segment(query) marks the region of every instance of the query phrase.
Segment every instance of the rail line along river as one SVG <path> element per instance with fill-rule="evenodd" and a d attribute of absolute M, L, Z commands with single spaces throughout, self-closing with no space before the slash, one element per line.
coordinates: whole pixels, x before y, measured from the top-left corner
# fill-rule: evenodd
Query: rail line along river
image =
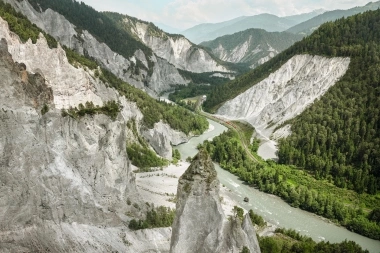
<path fill-rule="evenodd" d="M 242 207 L 248 210 L 253 209 L 255 213 L 259 214 L 267 221 L 280 227 L 297 230 L 302 234 L 310 237 L 317 241 L 325 240 L 332 243 L 341 242 L 345 240 L 349 240 L 354 241 L 371 252 L 380 253 L 380 241 L 373 240 L 355 233 L 351 232 L 344 228 L 336 225 L 318 216 L 302 210 L 292 207 L 278 197 L 273 195 L 267 194 L 245 184 L 234 175 L 222 169 L 219 165 L 215 164 L 220 182 L 230 190 L 228 193 L 232 199 L 238 203 Z M 204 140 L 210 140 L 214 137 L 219 135 L 228 129 L 215 121 L 209 120 L 209 123 L 212 125 L 211 130 L 197 137 L 191 138 L 189 142 L 180 145 L 176 147 L 180 152 L 182 158 L 192 157 L 198 152 L 196 148 L 199 143 L 203 143 Z M 244 197 L 248 197 L 250 202 L 244 202 Z"/>

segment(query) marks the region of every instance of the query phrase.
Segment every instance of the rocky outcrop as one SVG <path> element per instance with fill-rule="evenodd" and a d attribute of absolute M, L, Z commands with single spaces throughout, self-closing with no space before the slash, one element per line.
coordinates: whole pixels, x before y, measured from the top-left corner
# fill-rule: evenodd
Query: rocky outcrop
<path fill-rule="evenodd" d="M 319 98 L 346 73 L 350 62 L 350 58 L 328 58 L 319 56 L 303 55 L 298 55 L 293 57 L 279 69 L 275 72 L 271 74 L 265 79 L 233 99 L 227 102 L 216 113 L 230 119 L 241 119 L 249 122 L 264 139 L 268 140 L 275 127 L 303 112 L 314 100 Z"/>
<path fill-rule="evenodd" d="M 279 69 L 268 77 L 235 98 L 227 102 L 219 109 L 217 113 L 229 118 L 246 120 L 256 128 L 265 129 L 269 124 L 273 126 L 292 118 L 300 113 L 316 99 L 320 97 L 346 73 L 350 62 L 350 58 L 327 58 L 319 56 L 303 55 L 297 55 L 292 58 Z"/>
<path fill-rule="evenodd" d="M 207 152 L 202 150 L 197 155 L 189 167 L 179 180 L 177 193 L 176 216 L 172 228 L 172 234 L 170 252 L 195 252 L 199 253 L 206 252 L 240 252 L 245 245 L 252 252 L 260 252 L 254 228 L 250 222 L 245 218 L 242 226 L 240 219 L 232 217 L 229 221 L 223 211 L 221 206 L 219 192 L 220 184 L 213 164 Z"/>
<path fill-rule="evenodd" d="M 137 21 L 133 22 L 126 17 L 124 21 L 128 27 L 131 27 L 131 32 L 135 33 L 145 45 L 151 48 L 156 55 L 166 60 L 172 64 L 177 68 L 197 73 L 210 72 L 230 72 L 227 68 L 219 63 L 209 55 L 209 53 L 203 49 L 191 43 L 189 40 L 182 36 L 178 35 L 169 35 L 162 31 L 158 28 L 149 23 Z"/>
<path fill-rule="evenodd" d="M 125 214 L 140 215 L 144 207 L 136 190 L 134 174 L 126 152 L 127 132 L 126 122 L 132 118 L 139 122 L 143 116 L 136 105 L 119 96 L 117 92 L 95 79 L 82 68 L 75 68 L 69 64 L 62 48 L 49 49 L 44 36 L 40 37 L 35 45 L 30 40 L 23 45 L 16 35 L 10 32 L 6 23 L 0 17 L 0 78 L 0 123 L 0 247 L 2 252 L 168 252 L 171 232 L 170 228 L 134 232 L 129 230 L 126 225 L 129 219 Z M 62 117 L 60 109 L 90 101 L 98 106 L 111 99 L 119 101 L 123 107 L 115 121 L 104 115 L 86 116 L 80 119 Z M 134 203 L 140 203 L 139 208 L 127 204 L 127 199 Z"/>
<path fill-rule="evenodd" d="M 173 85 L 183 85 L 189 83 L 179 73 L 177 69 L 167 61 L 159 58 L 155 55 L 148 56 L 141 50 L 137 50 L 132 57 L 128 59 L 119 54 L 114 52 L 104 43 L 100 42 L 85 29 L 80 33 L 76 32 L 76 27 L 68 21 L 65 17 L 50 9 L 43 12 L 36 11 L 27 1 L 5 0 L 43 30 L 50 34 L 62 44 L 83 54 L 85 53 L 99 62 L 103 66 L 112 72 L 118 77 L 140 89 L 144 90 L 151 95 L 155 96 L 163 91 L 167 90 Z M 146 68 L 140 68 L 136 71 L 136 59 L 143 63 Z M 150 67 L 147 62 L 149 60 L 153 62 L 152 73 L 146 72 Z"/>
<path fill-rule="evenodd" d="M 149 129 L 141 132 L 142 134 L 156 152 L 159 155 L 167 159 L 172 160 L 172 145 L 175 146 L 188 141 L 188 137 L 184 133 L 174 130 L 168 125 L 161 121 L 157 123 L 156 122 L 153 129 Z"/>

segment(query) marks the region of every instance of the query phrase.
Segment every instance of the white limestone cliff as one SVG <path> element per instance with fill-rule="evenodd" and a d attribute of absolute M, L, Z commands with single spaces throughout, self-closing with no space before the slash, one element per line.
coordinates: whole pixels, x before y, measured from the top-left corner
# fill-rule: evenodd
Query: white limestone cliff
<path fill-rule="evenodd" d="M 303 55 L 298 55 L 293 57 L 275 72 L 269 75 L 268 77 L 233 99 L 225 103 L 216 113 L 230 119 L 236 119 L 245 120 L 255 127 L 256 131 L 268 140 L 275 127 L 299 114 L 308 106 L 318 99 L 346 73 L 350 62 L 350 58 L 328 58 L 319 56 Z"/>
<path fill-rule="evenodd" d="M 167 61 L 159 58 L 155 55 L 149 56 L 145 55 L 141 50 L 137 50 L 131 58 L 127 59 L 121 55 L 112 51 L 106 44 L 100 42 L 86 30 L 79 34 L 75 29 L 75 26 L 68 21 L 65 17 L 50 9 L 43 12 L 36 11 L 27 1 L 5 0 L 27 17 L 30 21 L 34 23 L 43 30 L 51 35 L 62 44 L 83 54 L 85 52 L 91 57 L 95 59 L 118 77 L 140 89 L 144 90 L 151 95 L 154 96 L 171 88 L 172 85 L 183 85 L 189 83 L 179 73 L 177 69 Z M 137 58 L 149 68 L 147 61 L 149 60 L 153 62 L 153 72 L 150 77 L 145 68 L 139 70 L 137 75 L 131 62 L 135 62 Z"/>
<path fill-rule="evenodd" d="M 0 85 L 0 133 L 0 248 L 7 252 L 34 252 L 43 251 L 66 252 L 168 252 L 171 229 L 165 228 L 146 231 L 130 231 L 126 225 L 130 219 L 125 213 L 129 213 L 139 216 L 141 211 L 132 205 L 127 205 L 127 199 L 144 206 L 136 190 L 135 179 L 126 151 L 128 131 L 126 123 L 131 119 L 141 122 L 142 114 L 135 104 L 120 96 L 116 90 L 107 87 L 83 68 L 76 68 L 69 64 L 64 50 L 60 47 L 51 50 L 42 34 L 35 45 L 30 40 L 23 44 L 15 33 L 10 32 L 7 23 L 0 18 Z M 114 122 L 106 115 L 85 116 L 79 120 L 61 116 L 61 109 L 90 101 L 99 106 L 109 100 L 119 101 L 123 108 Z M 50 110 L 43 116 L 40 109 L 45 103 Z M 171 132 L 170 127 L 166 126 L 162 137 Z M 162 141 L 166 146 L 174 140 L 166 138 Z M 26 70 L 21 70 L 16 62 L 25 64 Z"/>
<path fill-rule="evenodd" d="M 156 55 L 164 59 L 165 59 L 176 67 L 181 69 L 197 73 L 210 72 L 214 72 L 218 71 L 223 72 L 231 72 L 225 67 L 221 65 L 209 55 L 209 53 L 193 44 L 187 39 L 185 37 L 176 35 L 168 35 L 161 30 L 158 34 L 150 32 L 149 24 L 144 22 L 132 22 L 126 17 L 124 21 L 133 28 L 131 30 L 139 37 L 142 42 L 153 50 Z"/>
<path fill-rule="evenodd" d="M 221 44 L 217 47 L 211 50 L 213 53 L 222 60 L 224 61 L 236 63 L 249 63 L 252 69 L 266 62 L 275 56 L 280 52 L 268 44 L 258 44 L 252 51 L 252 36 L 249 36 L 247 40 L 243 41 L 231 49 L 227 49 Z"/>
<path fill-rule="evenodd" d="M 149 143 L 158 154 L 163 157 L 170 160 L 172 159 L 172 147 L 188 141 L 189 137 L 183 133 L 179 131 L 171 130 L 170 126 L 160 121 L 161 122 L 155 123 L 154 128 L 142 131 L 142 135 L 147 139 Z"/>

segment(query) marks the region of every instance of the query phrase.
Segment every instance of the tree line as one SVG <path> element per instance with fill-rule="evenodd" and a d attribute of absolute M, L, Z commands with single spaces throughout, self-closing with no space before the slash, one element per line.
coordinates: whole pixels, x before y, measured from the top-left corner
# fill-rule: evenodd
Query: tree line
<path fill-rule="evenodd" d="M 236 132 L 230 130 L 216 137 L 211 141 L 206 141 L 198 147 L 206 150 L 214 161 L 219 163 L 221 167 L 238 176 L 244 181 L 262 191 L 279 196 L 291 205 L 312 212 L 330 219 L 344 226 L 353 231 L 371 238 L 380 239 L 380 222 L 374 218 L 379 216 L 376 211 L 374 215 L 370 214 L 375 211 L 379 201 L 374 202 L 372 198 L 367 198 L 369 202 L 364 202 L 356 203 L 357 200 L 352 200 L 352 192 L 332 186 L 328 182 L 318 181 L 306 172 L 289 166 L 277 164 L 273 161 L 255 163 L 250 160 L 244 149 Z M 363 205 L 373 210 L 371 213 L 364 213 Z M 346 205 L 343 201 L 351 203 Z M 358 199 L 366 197 L 358 196 Z"/>
<path fill-rule="evenodd" d="M 233 81 L 214 87 L 204 104 L 205 110 L 213 112 L 226 101 L 245 91 L 278 69 L 294 55 L 301 54 L 321 55 L 328 57 L 350 57 L 350 63 L 349 68 L 346 73 L 334 86 L 330 88 L 322 98 L 316 101 L 301 114 L 289 122 L 292 126 L 290 136 L 279 143 L 279 162 L 307 169 L 318 179 L 322 179 L 330 181 L 339 187 L 352 189 L 359 193 L 377 194 L 380 184 L 380 74 L 378 70 L 380 66 L 380 9 L 326 23 L 322 25 L 311 35 L 298 42 L 266 63 Z"/>

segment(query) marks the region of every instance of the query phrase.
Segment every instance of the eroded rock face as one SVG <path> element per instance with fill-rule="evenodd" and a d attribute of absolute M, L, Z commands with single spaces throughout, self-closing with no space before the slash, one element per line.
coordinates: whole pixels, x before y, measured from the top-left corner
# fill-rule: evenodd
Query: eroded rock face
<path fill-rule="evenodd" d="M 140 40 L 154 51 L 156 55 L 165 59 L 178 68 L 197 73 L 221 71 L 222 72 L 230 72 L 227 68 L 221 65 L 209 55 L 209 53 L 193 44 L 183 36 L 171 36 L 162 31 L 158 32 L 160 34 L 152 34 L 149 28 L 149 24 L 144 22 L 136 22 L 135 24 L 126 18 L 124 21 L 133 26 L 132 30 L 140 39 Z"/>
<path fill-rule="evenodd" d="M 16 35 L 10 32 L 5 21 L 0 18 L 0 66 L 0 153 L 0 248 L 2 252 L 148 252 L 165 252 L 169 251 L 171 228 L 150 230 L 143 232 L 134 232 L 129 230 L 126 225 L 129 219 L 125 214 L 130 213 L 137 215 L 141 212 L 127 202 L 127 198 L 134 203 L 140 203 L 135 184 L 135 178 L 126 152 L 127 130 L 126 123 L 129 119 L 142 120 L 142 115 L 136 105 L 119 96 L 117 92 L 94 79 L 82 69 L 77 69 L 68 64 L 64 52 L 61 48 L 49 49 L 44 38 L 40 38 L 35 45 L 30 42 L 22 44 Z M 60 109 L 88 101 L 101 105 L 106 101 L 111 99 L 119 101 L 124 107 L 114 122 L 107 115 L 86 116 L 80 119 L 62 118 Z M 42 115 L 43 106 L 47 104 L 48 110 Z M 14 63 L 14 56 L 19 63 Z"/>
<path fill-rule="evenodd" d="M 188 141 L 188 137 L 184 133 L 171 129 L 170 126 L 161 121 L 157 123 L 156 122 L 153 129 L 148 129 L 142 132 L 143 136 L 145 137 L 156 152 L 156 153 L 165 158 L 171 160 L 172 158 L 172 145 L 178 145 L 184 143 Z"/>
<path fill-rule="evenodd" d="M 274 128 L 283 122 L 292 118 L 303 112 L 309 105 L 319 98 L 345 74 L 348 68 L 350 62 L 350 58 L 339 58 L 341 57 L 330 58 L 308 55 L 296 55 L 289 60 L 279 69 L 275 72 L 271 74 L 265 79 L 238 96 L 225 103 L 216 113 L 230 119 L 241 119 L 250 123 L 262 137 L 268 139 L 272 133 Z"/>
<path fill-rule="evenodd" d="M 183 85 L 189 82 L 183 78 L 175 67 L 166 60 L 160 58 L 155 55 L 149 56 L 145 55 L 141 50 L 137 50 L 131 58 L 127 59 L 121 55 L 114 52 L 104 43 L 101 43 L 87 31 L 84 31 L 80 34 L 77 33 L 74 25 L 69 22 L 65 17 L 50 9 L 43 12 L 36 11 L 27 1 L 4 0 L 13 6 L 30 20 L 46 32 L 50 34 L 62 44 L 83 54 L 85 52 L 91 57 L 95 59 L 118 77 L 136 87 L 145 91 L 150 95 L 155 96 L 160 93 L 169 89 L 174 85 Z M 153 71 L 151 75 L 144 69 L 142 68 L 137 71 L 132 67 L 138 58 L 148 69 L 148 59 L 153 62 Z"/>
<path fill-rule="evenodd" d="M 206 252 L 240 252 L 245 245 L 252 252 L 260 252 L 257 242 L 255 231 L 251 223 L 244 221 L 243 228 L 240 220 L 232 218 L 228 220 L 223 211 L 220 203 L 219 190 L 220 185 L 215 168 L 208 154 L 204 151 L 200 151 L 194 159 L 190 166 L 180 178 L 177 192 L 176 215 L 173 225 L 170 252 L 195 252 L 199 253 Z"/>

